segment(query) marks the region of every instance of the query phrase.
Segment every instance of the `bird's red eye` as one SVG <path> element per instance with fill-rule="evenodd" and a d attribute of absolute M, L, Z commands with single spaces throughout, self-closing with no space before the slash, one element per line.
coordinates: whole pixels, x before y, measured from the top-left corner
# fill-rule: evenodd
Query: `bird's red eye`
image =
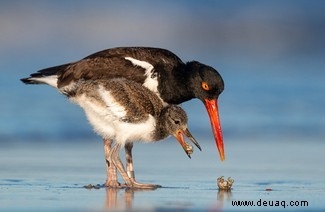
<path fill-rule="evenodd" d="M 208 91 L 209 89 L 209 87 L 207 83 L 206 82 L 202 82 L 202 84 L 201 85 L 204 90 Z"/>

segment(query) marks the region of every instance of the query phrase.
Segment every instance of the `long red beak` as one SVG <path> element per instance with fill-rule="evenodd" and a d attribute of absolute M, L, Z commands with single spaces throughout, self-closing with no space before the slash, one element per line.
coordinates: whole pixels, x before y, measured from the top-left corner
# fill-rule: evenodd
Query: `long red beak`
<path fill-rule="evenodd" d="M 219 153 L 221 161 L 222 161 L 225 159 L 224 152 L 224 145 L 223 143 L 222 132 L 219 117 L 218 111 L 218 107 L 217 100 L 214 99 L 212 100 L 205 99 L 204 101 L 207 111 L 209 115 L 212 128 L 216 143 Z"/>

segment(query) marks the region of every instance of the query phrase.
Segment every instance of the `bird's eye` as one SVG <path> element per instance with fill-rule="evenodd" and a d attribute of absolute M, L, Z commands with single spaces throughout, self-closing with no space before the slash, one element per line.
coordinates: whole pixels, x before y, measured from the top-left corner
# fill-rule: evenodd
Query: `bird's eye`
<path fill-rule="evenodd" d="M 207 83 L 206 82 L 202 82 L 202 84 L 201 85 L 204 90 L 208 91 L 209 89 L 209 87 Z"/>
<path fill-rule="evenodd" d="M 174 123 L 178 125 L 180 122 L 179 120 L 174 120 Z"/>

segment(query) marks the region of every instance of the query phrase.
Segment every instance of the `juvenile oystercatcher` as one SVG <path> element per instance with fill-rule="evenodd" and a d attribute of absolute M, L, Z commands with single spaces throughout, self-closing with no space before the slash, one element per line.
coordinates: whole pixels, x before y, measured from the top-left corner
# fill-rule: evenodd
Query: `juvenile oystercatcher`
<path fill-rule="evenodd" d="M 124 78 L 138 83 L 146 87 L 156 94 L 159 98 L 163 100 L 164 105 L 173 104 L 179 104 L 194 98 L 198 98 L 204 103 L 210 118 L 212 129 L 221 160 L 224 160 L 224 149 L 221 128 L 219 119 L 217 99 L 224 88 L 224 83 L 222 77 L 214 68 L 195 61 L 184 63 L 173 53 L 167 50 L 158 48 L 138 47 L 121 47 L 101 51 L 88 56 L 78 61 L 58 66 L 43 69 L 22 80 L 25 84 L 47 84 L 56 88 L 62 93 L 69 97 L 75 95 L 76 91 L 76 85 L 80 80 L 84 81 L 102 79 Z M 130 161 L 130 167 L 132 167 L 132 143 L 126 145 L 126 153 L 127 161 Z M 104 148 L 107 154 L 110 150 L 112 141 L 108 139 L 104 139 Z"/>
<path fill-rule="evenodd" d="M 128 187 L 139 188 L 151 188 L 160 187 L 157 185 L 138 183 L 130 173 L 129 169 L 127 173 L 119 157 L 119 151 L 125 144 L 140 140 L 146 142 L 152 142 L 164 139 L 169 135 L 175 136 L 189 157 L 192 152 L 191 146 L 184 141 L 183 135 L 185 135 L 201 150 L 199 145 L 189 132 L 187 126 L 187 116 L 184 110 L 178 106 L 174 105 L 163 106 L 163 102 L 153 92 L 137 83 L 123 78 L 117 78 L 108 80 L 79 80 L 74 86 L 74 95 L 70 95 L 69 99 L 81 106 L 84 110 L 90 123 L 93 125 L 95 131 L 105 139 L 115 140 L 115 144 L 107 156 L 107 162 L 114 165 L 120 173 Z M 106 184 L 113 187 L 119 187 L 120 185 L 117 180 L 116 175 L 113 175 Z"/>

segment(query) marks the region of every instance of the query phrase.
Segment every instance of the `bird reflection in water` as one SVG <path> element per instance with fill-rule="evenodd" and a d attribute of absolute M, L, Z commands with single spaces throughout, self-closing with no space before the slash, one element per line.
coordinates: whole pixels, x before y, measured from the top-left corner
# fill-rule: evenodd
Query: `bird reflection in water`
<path fill-rule="evenodd" d="M 112 188 L 106 187 L 106 196 L 105 207 L 109 209 L 131 209 L 133 204 L 134 195 L 136 192 L 151 191 L 155 190 L 155 188 L 151 189 L 138 189 L 124 188 L 126 189 Z"/>

